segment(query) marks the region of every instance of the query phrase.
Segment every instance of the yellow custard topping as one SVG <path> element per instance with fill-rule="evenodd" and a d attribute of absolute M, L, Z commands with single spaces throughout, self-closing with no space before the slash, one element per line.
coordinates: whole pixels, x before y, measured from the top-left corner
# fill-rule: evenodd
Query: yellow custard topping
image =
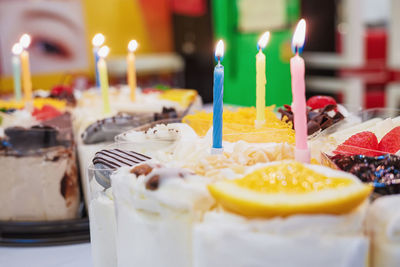
<path fill-rule="evenodd" d="M 266 120 L 264 125 L 260 127 L 255 127 L 256 111 L 255 107 L 243 107 L 233 111 L 224 108 L 223 117 L 223 139 L 226 141 L 235 142 L 239 140 L 255 143 L 262 143 L 271 142 L 282 143 L 286 142 L 290 144 L 295 144 L 295 134 L 291 123 L 284 122 L 279 119 L 273 111 L 275 107 L 273 106 L 265 107 L 265 116 Z M 201 111 L 194 114 L 188 115 L 183 118 L 183 122 L 189 124 L 196 132 L 199 136 L 204 136 L 212 126 L 212 118 L 213 114 Z"/>
<path fill-rule="evenodd" d="M 66 101 L 52 98 L 34 98 L 33 100 L 33 104 L 35 108 L 40 109 L 45 105 L 49 105 L 61 111 L 64 111 L 66 107 Z M 21 109 L 25 107 L 25 102 L 23 101 L 7 100 L 0 100 L 0 108 L 9 109 Z"/>

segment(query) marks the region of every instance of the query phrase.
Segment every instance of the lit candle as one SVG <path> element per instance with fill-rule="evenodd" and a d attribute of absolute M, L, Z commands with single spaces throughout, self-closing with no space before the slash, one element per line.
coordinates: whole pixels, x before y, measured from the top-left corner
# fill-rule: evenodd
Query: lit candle
<path fill-rule="evenodd" d="M 92 40 L 93 50 L 95 62 L 95 69 L 96 87 L 99 88 L 100 86 L 100 82 L 99 77 L 98 66 L 97 68 L 99 58 L 98 53 L 100 46 L 102 46 L 105 40 L 105 38 L 103 34 L 99 33 L 97 33 L 93 38 Z"/>
<path fill-rule="evenodd" d="M 107 46 L 103 46 L 98 50 L 98 54 L 99 58 L 97 65 L 98 71 L 101 90 L 103 101 L 103 111 L 105 115 L 109 115 L 111 113 L 109 99 L 109 86 L 108 81 L 107 66 L 105 61 L 105 57 L 108 55 L 109 51 L 109 47 Z"/>
<path fill-rule="evenodd" d="M 263 50 L 266 46 L 269 40 L 270 34 L 267 30 L 260 38 L 257 45 L 259 51 L 256 56 L 256 121 L 255 123 L 257 128 L 258 128 L 265 124 L 265 97 L 266 75 L 266 58 L 263 52 Z"/>
<path fill-rule="evenodd" d="M 294 118 L 295 138 L 296 145 L 295 152 L 295 156 L 296 160 L 306 163 L 310 163 L 310 152 L 307 143 L 307 124 L 306 109 L 305 86 L 305 66 L 304 61 L 299 54 L 304 46 L 306 26 L 305 20 L 303 19 L 299 21 L 299 22 L 294 33 L 292 41 L 292 49 L 295 56 L 291 58 L 290 63 L 292 90 L 292 96 L 293 100 L 292 109 Z"/>
<path fill-rule="evenodd" d="M 13 55 L 12 58 L 13 78 L 14 84 L 14 96 L 16 100 L 17 101 L 21 101 L 21 70 L 20 53 L 21 55 L 23 49 L 20 43 L 17 43 L 13 45 L 12 50 Z"/>
<path fill-rule="evenodd" d="M 212 154 L 218 154 L 223 152 L 222 141 L 222 131 L 223 123 L 222 119 L 223 111 L 223 95 L 224 73 L 224 68 L 221 64 L 221 60 L 223 59 L 224 49 L 224 44 L 221 39 L 216 46 L 215 57 L 217 64 L 214 70 L 214 76 L 213 99 L 213 137 Z"/>
<path fill-rule="evenodd" d="M 131 101 L 135 101 L 135 93 L 137 84 L 136 83 L 136 76 L 135 57 L 134 52 L 135 52 L 138 46 L 138 44 L 136 40 L 131 40 L 128 45 L 127 66 L 127 74 L 128 84 L 130 88 L 130 95 Z"/>
<path fill-rule="evenodd" d="M 26 50 L 29 46 L 31 42 L 31 37 L 27 34 L 23 34 L 21 38 L 20 39 L 20 43 L 23 49 L 23 50 L 20 55 L 21 62 L 22 76 L 23 87 L 24 93 L 24 97 L 26 102 L 31 102 L 32 100 L 32 85 L 30 69 L 29 58 L 29 54 L 27 50 Z"/>

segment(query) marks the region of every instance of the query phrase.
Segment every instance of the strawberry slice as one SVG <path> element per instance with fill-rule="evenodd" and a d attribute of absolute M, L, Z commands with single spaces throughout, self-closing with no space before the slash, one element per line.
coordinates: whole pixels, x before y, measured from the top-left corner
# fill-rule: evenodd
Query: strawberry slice
<path fill-rule="evenodd" d="M 398 151 L 400 150 L 400 126 L 394 128 L 385 135 L 380 141 L 378 146 L 379 150 L 384 152 L 394 154 Z"/>
<path fill-rule="evenodd" d="M 374 133 L 367 131 L 364 132 L 361 132 L 354 135 L 347 139 L 347 140 L 337 147 L 335 151 L 333 151 L 334 154 L 355 155 L 362 155 L 374 157 L 383 154 L 378 151 L 378 141 L 376 136 Z"/>
<path fill-rule="evenodd" d="M 73 88 L 71 86 L 65 85 L 55 85 L 51 90 L 51 95 L 58 96 L 64 93 L 65 94 L 73 94 Z"/>
<path fill-rule="evenodd" d="M 311 108 L 312 110 L 317 109 L 321 109 L 328 105 L 337 105 L 337 103 L 334 98 L 333 98 L 329 96 L 314 96 L 310 98 L 309 98 L 307 102 L 307 106 Z"/>
<path fill-rule="evenodd" d="M 40 109 L 35 108 L 33 112 L 32 111 L 32 116 L 33 116 L 37 119 L 35 120 L 41 121 L 51 119 L 61 115 L 62 113 L 57 109 L 50 105 L 45 105 Z"/>

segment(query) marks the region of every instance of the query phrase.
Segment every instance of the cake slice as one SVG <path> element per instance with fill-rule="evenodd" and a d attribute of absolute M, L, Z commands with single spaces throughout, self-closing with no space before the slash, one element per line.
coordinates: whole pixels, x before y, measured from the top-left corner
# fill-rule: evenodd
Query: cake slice
<path fill-rule="evenodd" d="M 203 221 L 195 225 L 193 236 L 194 243 L 193 258 L 193 267 L 211 267 L 228 266 L 232 267 L 305 266 L 338 266 L 345 267 L 368 266 L 368 239 L 363 233 L 363 226 L 367 205 L 366 201 L 372 188 L 363 184 L 355 177 L 346 173 L 315 165 L 304 165 L 290 161 L 267 164 L 255 167 L 240 179 L 218 181 L 209 185 L 209 189 L 219 205 L 216 210 L 206 213 Z"/>
<path fill-rule="evenodd" d="M 210 208 L 214 202 L 207 190 L 205 178 L 193 174 L 186 170 L 153 162 L 147 162 L 132 167 L 123 167 L 117 170 L 112 176 L 112 186 L 117 210 L 117 254 L 119 267 L 135 266 L 148 267 L 158 266 L 171 267 L 192 267 L 192 225 L 202 219 L 202 214 Z"/>

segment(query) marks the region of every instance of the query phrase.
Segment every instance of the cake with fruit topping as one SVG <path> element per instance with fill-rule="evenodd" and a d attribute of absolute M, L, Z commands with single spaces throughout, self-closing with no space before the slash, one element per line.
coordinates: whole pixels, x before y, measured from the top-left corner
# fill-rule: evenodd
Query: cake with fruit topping
<path fill-rule="evenodd" d="M 363 184 L 354 175 L 315 165 L 305 165 L 291 161 L 266 164 L 250 169 L 241 178 L 220 180 L 207 186 L 218 204 L 217 208 L 205 214 L 203 221 L 195 225 L 194 232 L 193 266 L 252 266 L 256 267 L 279 266 L 367 266 L 368 252 L 368 239 L 363 234 L 363 223 L 367 206 L 366 201 L 373 188 Z"/>
<path fill-rule="evenodd" d="M 324 138 L 325 146 L 323 149 L 323 158 L 325 163 L 333 167 L 338 168 L 351 173 L 357 176 L 364 182 L 370 183 L 374 185 L 376 194 L 395 194 L 400 193 L 400 159 L 399 155 L 400 147 L 400 126 L 396 126 L 397 122 L 389 118 L 389 119 L 377 121 L 372 124 L 368 121 L 360 125 L 331 134 Z M 357 129 L 362 129 L 358 133 Z M 340 141 L 340 143 L 335 142 Z"/>

